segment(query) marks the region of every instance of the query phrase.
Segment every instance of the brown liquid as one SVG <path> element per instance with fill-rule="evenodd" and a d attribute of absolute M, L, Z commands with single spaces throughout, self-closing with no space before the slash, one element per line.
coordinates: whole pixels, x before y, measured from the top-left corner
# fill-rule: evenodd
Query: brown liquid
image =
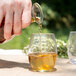
<path fill-rule="evenodd" d="M 39 29 L 40 41 L 40 53 L 42 49 L 41 44 L 41 38 L 42 28 L 42 24 L 37 24 L 39 25 Z"/>
<path fill-rule="evenodd" d="M 45 52 L 47 53 L 33 53 L 28 55 L 29 59 L 29 62 L 31 66 L 34 71 L 43 71 L 41 70 L 45 71 L 49 71 L 53 69 L 56 63 L 56 59 L 57 55 L 56 53 L 49 53 Z"/>

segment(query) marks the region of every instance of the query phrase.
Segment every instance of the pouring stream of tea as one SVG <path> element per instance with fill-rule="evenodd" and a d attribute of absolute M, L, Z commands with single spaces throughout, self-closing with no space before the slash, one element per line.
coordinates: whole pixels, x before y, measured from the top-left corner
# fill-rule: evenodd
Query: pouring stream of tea
<path fill-rule="evenodd" d="M 41 44 L 41 39 L 42 27 L 43 18 L 43 14 L 41 6 L 37 3 L 36 3 L 34 4 L 33 5 L 32 14 L 33 22 L 34 20 L 37 24 L 38 23 L 39 28 L 39 32 L 40 38 L 39 37 L 40 41 L 40 53 L 42 49 Z"/>

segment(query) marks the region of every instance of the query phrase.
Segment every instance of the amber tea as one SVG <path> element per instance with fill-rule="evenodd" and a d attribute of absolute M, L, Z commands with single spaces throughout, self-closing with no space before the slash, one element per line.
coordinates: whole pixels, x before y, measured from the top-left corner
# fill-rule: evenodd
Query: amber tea
<path fill-rule="evenodd" d="M 39 72 L 48 71 L 54 71 L 54 67 L 56 63 L 56 60 L 57 54 L 53 52 L 51 53 L 45 52 L 47 53 L 33 53 L 28 55 L 29 59 L 29 62 L 34 72 L 35 71 L 41 71 Z"/>

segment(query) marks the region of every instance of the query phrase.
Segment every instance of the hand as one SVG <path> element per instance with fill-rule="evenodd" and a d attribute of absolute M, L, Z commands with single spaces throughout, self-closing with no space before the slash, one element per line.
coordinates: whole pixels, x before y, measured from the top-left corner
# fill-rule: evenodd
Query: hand
<path fill-rule="evenodd" d="M 4 36 L 6 40 L 9 40 L 12 36 L 12 31 L 13 29 L 14 35 L 20 35 L 21 33 L 21 29 L 24 28 L 25 28 L 30 24 L 31 20 L 31 9 L 32 5 L 31 0 L 0 0 L 0 25 L 1 27 L 1 23 L 4 17 L 5 17 L 4 32 Z"/>

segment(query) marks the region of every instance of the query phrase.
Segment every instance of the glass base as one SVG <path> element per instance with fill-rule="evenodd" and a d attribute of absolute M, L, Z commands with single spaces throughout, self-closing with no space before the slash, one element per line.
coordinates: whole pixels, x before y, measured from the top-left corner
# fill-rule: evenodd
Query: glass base
<path fill-rule="evenodd" d="M 52 72 L 58 70 L 55 68 L 48 70 L 37 70 L 33 69 L 34 72 Z"/>
<path fill-rule="evenodd" d="M 70 61 L 71 63 L 76 65 L 76 59 L 70 59 Z"/>

